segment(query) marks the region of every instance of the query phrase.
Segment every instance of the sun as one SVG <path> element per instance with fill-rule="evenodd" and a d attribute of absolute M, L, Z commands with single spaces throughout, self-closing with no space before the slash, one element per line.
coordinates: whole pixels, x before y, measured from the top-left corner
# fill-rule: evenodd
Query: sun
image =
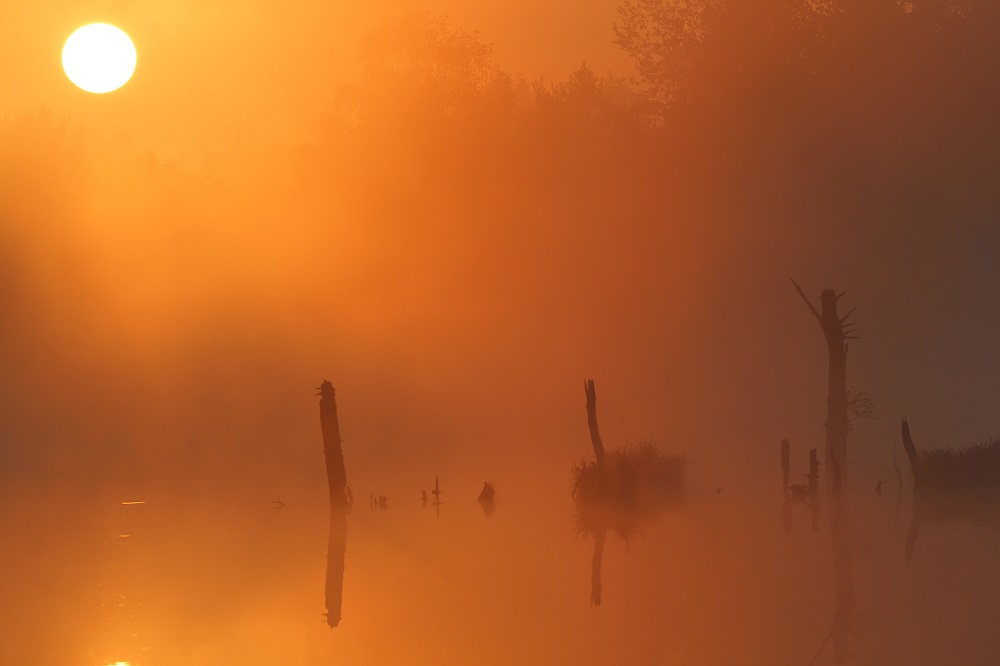
<path fill-rule="evenodd" d="M 62 52 L 62 64 L 67 77 L 80 88 L 91 93 L 105 93 L 113 91 L 124 85 L 131 77 L 135 69 L 137 57 L 135 47 L 127 34 L 117 27 L 103 23 L 94 23 L 79 28 L 67 39 Z"/>

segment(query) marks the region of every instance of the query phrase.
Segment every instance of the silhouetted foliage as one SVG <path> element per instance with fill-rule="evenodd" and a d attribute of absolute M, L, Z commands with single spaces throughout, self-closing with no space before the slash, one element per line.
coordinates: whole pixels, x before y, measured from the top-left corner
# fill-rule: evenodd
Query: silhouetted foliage
<path fill-rule="evenodd" d="M 983 24 L 997 25 L 998 13 L 995 3 L 984 0 L 931 0 L 904 2 L 897 0 L 745 0 L 734 2 L 715 0 L 625 0 L 618 6 L 619 20 L 614 26 L 615 44 L 629 54 L 653 98 L 666 105 L 701 98 L 715 99 L 748 93 L 744 82 L 768 79 L 786 87 L 814 85 L 841 69 L 860 74 L 867 68 L 880 76 L 888 67 L 901 72 L 903 64 L 921 65 L 921 49 L 948 48 L 954 38 L 988 35 Z"/>
<path fill-rule="evenodd" d="M 847 429 L 848 435 L 852 432 L 858 420 L 873 420 L 877 418 L 874 408 L 874 404 L 868 393 L 853 386 L 847 390 L 848 424 Z"/>

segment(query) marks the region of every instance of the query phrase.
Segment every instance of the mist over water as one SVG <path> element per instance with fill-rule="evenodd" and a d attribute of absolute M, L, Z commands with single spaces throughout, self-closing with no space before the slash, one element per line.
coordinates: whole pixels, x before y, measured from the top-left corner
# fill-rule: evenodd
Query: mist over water
<path fill-rule="evenodd" d="M 339 8 L 320 3 L 223 5 L 104 3 L 93 7 L 66 0 L 46 11 L 16 2 L 0 31 L 0 55 L 14 63 L 0 93 L 0 616 L 0 664 L 471 664 L 992 664 L 997 653 L 995 477 L 971 474 L 934 447 L 966 447 L 999 435 L 996 289 L 998 114 L 998 11 L 982 2 L 835 3 L 685 3 L 678 41 L 651 48 L 631 26 L 653 2 L 489 8 L 464 2 Z M 874 418 L 852 417 L 839 492 L 824 450 L 828 403 L 828 341 L 788 278 L 814 303 L 828 287 L 857 326 L 846 355 L 846 396 L 868 396 Z M 61 43 L 75 27 L 96 19 L 129 31 L 140 56 L 133 81 L 106 97 L 79 92 L 57 70 Z M 581 517 L 573 466 L 597 465 L 580 379 L 596 379 L 601 437 L 613 470 L 594 483 L 601 510 Z M 332 502 L 315 390 L 326 379 L 335 386 L 348 494 Z M 622 516 L 650 498 L 630 492 L 646 441 L 666 460 L 684 460 L 681 491 Z M 806 484 L 810 449 L 819 449 L 819 490 L 812 503 L 781 487 L 781 441 L 790 440 L 790 484 Z M 915 483 L 899 426 L 905 415 L 932 474 Z"/>

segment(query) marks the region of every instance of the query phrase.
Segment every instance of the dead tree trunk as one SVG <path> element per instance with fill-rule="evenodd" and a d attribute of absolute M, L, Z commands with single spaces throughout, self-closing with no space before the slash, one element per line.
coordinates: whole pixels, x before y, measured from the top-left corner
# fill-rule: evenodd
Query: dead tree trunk
<path fill-rule="evenodd" d="M 326 617 L 330 628 L 338 626 L 341 616 L 347 533 L 347 515 L 353 503 L 351 493 L 346 481 L 346 473 L 342 450 L 334 388 L 329 381 L 324 381 L 320 388 L 320 418 L 330 495 L 330 515 L 325 593 Z"/>
<path fill-rule="evenodd" d="M 839 316 L 837 308 L 838 301 L 846 292 L 838 294 L 831 289 L 825 289 L 821 294 L 821 311 L 817 311 L 797 283 L 792 280 L 794 286 L 820 324 L 827 343 L 828 351 L 828 384 L 825 457 L 828 470 L 833 468 L 832 461 L 839 461 L 841 482 L 846 484 L 847 466 L 846 444 L 848 428 L 848 408 L 846 374 L 846 362 L 848 347 L 848 340 L 857 338 L 853 334 L 853 324 L 848 321 L 853 309 L 843 316 Z M 827 474 L 827 490 L 831 490 L 832 478 Z"/>
<path fill-rule="evenodd" d="M 596 394 L 595 385 L 593 380 L 585 380 L 586 403 L 589 429 L 597 466 L 603 469 L 606 459 L 605 452 L 598 428 L 596 413 Z"/>
<path fill-rule="evenodd" d="M 335 390 L 330 381 L 324 381 L 319 389 L 320 401 L 320 418 L 326 463 L 330 496 L 331 507 L 335 507 L 347 509 L 349 505 L 349 491 L 347 487 L 346 473 L 342 450 L 335 394 Z"/>

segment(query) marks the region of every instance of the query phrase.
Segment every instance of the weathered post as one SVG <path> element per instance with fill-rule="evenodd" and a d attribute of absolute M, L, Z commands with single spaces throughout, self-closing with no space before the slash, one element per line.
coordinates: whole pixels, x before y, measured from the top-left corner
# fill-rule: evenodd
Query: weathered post
<path fill-rule="evenodd" d="M 330 495 L 330 515 L 327 565 L 325 585 L 325 599 L 327 623 L 331 628 L 338 626 L 341 617 L 347 534 L 347 516 L 352 504 L 351 492 L 346 482 L 346 473 L 342 450 L 334 388 L 329 381 L 324 381 L 319 389 L 320 401 L 320 418 Z"/>
<path fill-rule="evenodd" d="M 331 382 L 325 380 L 319 389 L 320 401 L 320 419 L 328 479 L 331 507 L 337 506 L 346 508 L 348 504 L 348 495 L 346 473 L 342 450 L 342 441 L 340 435 L 338 415 L 334 389 Z"/>

